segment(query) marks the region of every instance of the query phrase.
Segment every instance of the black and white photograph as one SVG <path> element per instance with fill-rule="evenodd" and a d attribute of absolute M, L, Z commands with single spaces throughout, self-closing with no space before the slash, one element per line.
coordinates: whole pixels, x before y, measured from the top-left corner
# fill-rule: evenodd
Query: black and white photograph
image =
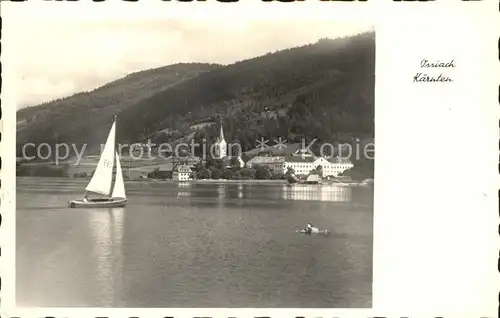
<path fill-rule="evenodd" d="M 369 308 L 372 302 L 375 33 L 373 26 L 343 21 L 291 21 L 251 20 L 203 21 L 165 19 L 159 20 L 89 22 L 60 20 L 48 39 L 42 27 L 38 36 L 19 34 L 19 107 L 17 111 L 16 302 L 26 306 L 55 307 L 282 307 Z"/>

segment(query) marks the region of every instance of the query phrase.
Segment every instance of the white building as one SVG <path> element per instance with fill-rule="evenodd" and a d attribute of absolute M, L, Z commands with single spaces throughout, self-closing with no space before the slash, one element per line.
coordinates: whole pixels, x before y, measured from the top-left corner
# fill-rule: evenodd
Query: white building
<path fill-rule="evenodd" d="M 278 156 L 258 156 L 251 159 L 246 164 L 248 168 L 255 168 L 258 166 L 266 166 L 271 171 L 277 173 L 286 174 L 289 168 L 293 169 L 296 175 L 308 175 L 319 166 L 321 166 L 321 177 L 336 177 L 341 173 L 352 168 L 353 164 L 346 158 L 334 158 L 329 160 L 322 157 L 317 157 L 314 155 L 301 150 L 299 150 L 291 156 L 286 157 Z"/>
<path fill-rule="evenodd" d="M 293 156 L 286 157 L 284 161 L 283 172 L 286 173 L 289 169 L 293 169 L 296 175 L 309 175 L 312 170 L 316 168 L 315 161 L 316 163 L 317 158 L 312 154 L 307 153 L 299 151 L 292 155 Z"/>
<path fill-rule="evenodd" d="M 352 168 L 353 164 L 348 159 L 339 157 L 328 160 L 323 157 L 317 157 L 312 154 L 299 150 L 293 155 L 285 159 L 283 172 L 286 173 L 290 167 L 293 169 L 297 175 L 308 175 L 319 166 L 321 166 L 321 175 L 323 178 L 328 177 L 336 177 L 341 173 Z"/>
<path fill-rule="evenodd" d="M 220 134 L 215 143 L 215 156 L 217 159 L 221 159 L 227 156 L 227 144 L 224 137 L 223 127 L 221 121 L 220 128 Z"/>
<path fill-rule="evenodd" d="M 227 156 L 222 158 L 223 164 L 225 168 L 230 168 L 232 167 L 231 160 L 235 157 L 238 163 L 240 168 L 241 168 L 245 167 L 245 163 L 240 156 Z"/>
<path fill-rule="evenodd" d="M 192 180 L 191 176 L 192 172 L 191 168 L 187 165 L 179 165 L 175 167 L 173 172 L 172 175 L 172 179 L 176 181 L 183 181 Z"/>
<path fill-rule="evenodd" d="M 265 166 L 271 171 L 278 173 L 283 173 L 284 175 L 284 169 L 285 157 L 279 156 L 256 156 L 248 161 L 245 165 L 249 168 L 257 168 L 257 166 Z"/>
<path fill-rule="evenodd" d="M 327 161 L 328 163 L 327 165 L 323 166 L 323 177 L 332 176 L 336 177 L 337 176 L 341 173 L 352 168 L 354 166 L 350 160 L 346 158 L 336 157 L 335 158 L 331 158 Z M 321 158 L 319 159 L 323 159 L 325 158 Z"/>

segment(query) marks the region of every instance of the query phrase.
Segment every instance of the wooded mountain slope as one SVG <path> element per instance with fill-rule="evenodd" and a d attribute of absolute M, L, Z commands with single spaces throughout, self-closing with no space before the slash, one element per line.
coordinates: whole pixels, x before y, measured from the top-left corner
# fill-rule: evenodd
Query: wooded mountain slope
<path fill-rule="evenodd" d="M 211 71 L 174 86 L 139 103 L 121 113 L 118 134 L 120 140 L 127 142 L 152 138 L 156 143 L 173 141 L 181 135 L 193 135 L 197 142 L 203 139 L 214 140 L 219 130 L 218 125 L 212 125 L 193 131 L 189 126 L 202 122 L 212 122 L 218 117 L 222 118 L 226 137 L 229 142 L 240 142 L 244 150 L 255 148 L 255 139 L 262 137 L 271 140 L 278 137 L 297 142 L 304 138 L 317 138 L 324 141 L 337 140 L 339 135 L 373 135 L 374 123 L 375 45 L 375 33 L 364 33 L 356 36 L 332 40 L 324 39 L 314 44 L 285 50 L 241 62 Z M 174 137 L 164 132 L 167 127 L 169 131 L 182 132 Z"/>
<path fill-rule="evenodd" d="M 17 112 L 17 142 L 18 146 L 28 142 L 40 143 L 45 142 L 51 144 L 55 142 L 73 142 L 77 144 L 89 143 L 91 146 L 95 143 L 103 143 L 109 130 L 112 114 L 117 114 L 143 100 L 167 89 L 188 79 L 195 77 L 204 72 L 218 68 L 221 65 L 194 63 L 192 64 L 179 64 L 132 73 L 122 78 L 109 83 L 89 92 L 83 92 L 39 105 L 22 109 Z"/>
<path fill-rule="evenodd" d="M 210 143 L 218 134 L 218 125 L 194 125 L 202 123 L 213 123 L 218 117 L 222 118 L 227 142 L 240 142 L 244 150 L 254 149 L 256 139 L 262 137 L 272 140 L 281 137 L 291 142 L 298 142 L 303 138 L 310 139 L 317 138 L 321 141 L 333 141 L 346 136 L 373 136 L 374 125 L 375 45 L 375 34 L 371 32 L 349 37 L 336 39 L 323 39 L 314 44 L 284 50 L 247 60 L 223 67 L 201 64 L 192 64 L 166 67 L 161 80 L 146 80 L 134 85 L 132 90 L 125 82 L 118 81 L 109 84 L 113 94 L 82 93 L 69 98 L 31 109 L 19 111 L 18 118 L 31 118 L 31 123 L 25 124 L 25 128 L 18 131 L 18 142 L 48 142 L 103 143 L 112 120 L 112 113 L 118 113 L 117 137 L 119 142 L 130 143 L 152 139 L 155 143 L 178 141 L 184 136 L 200 141 L 205 137 Z M 149 78 L 148 72 L 160 72 L 156 70 L 142 72 Z M 178 73 L 175 68 L 183 69 Z"/>

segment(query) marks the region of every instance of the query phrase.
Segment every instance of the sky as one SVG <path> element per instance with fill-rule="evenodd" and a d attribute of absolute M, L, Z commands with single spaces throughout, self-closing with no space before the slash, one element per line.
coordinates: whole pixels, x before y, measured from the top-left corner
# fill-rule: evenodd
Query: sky
<path fill-rule="evenodd" d="M 53 10 L 41 15 L 40 8 L 5 9 L 3 15 L 10 17 L 4 25 L 12 33 L 6 42 L 14 44 L 7 46 L 16 57 L 14 64 L 17 102 L 18 109 L 95 88 L 133 72 L 183 62 L 204 62 L 228 64 L 283 49 L 315 42 L 324 37 L 333 38 L 367 31 L 372 27 L 369 23 L 354 23 L 350 20 L 326 19 L 272 19 L 261 16 L 218 14 L 210 17 L 193 14 L 162 15 L 153 14 L 154 10 L 131 15 L 129 9 L 126 14 L 106 14 L 106 9 L 96 15 L 96 6 L 69 10 Z"/>

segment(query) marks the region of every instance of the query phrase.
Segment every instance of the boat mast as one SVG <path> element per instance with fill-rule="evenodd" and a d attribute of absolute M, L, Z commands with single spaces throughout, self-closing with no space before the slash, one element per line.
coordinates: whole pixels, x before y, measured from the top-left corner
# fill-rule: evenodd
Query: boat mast
<path fill-rule="evenodd" d="M 113 175 L 113 169 L 117 168 L 116 167 L 116 126 L 117 116 L 115 113 L 113 116 L 113 124 L 111 125 L 115 125 L 115 138 L 114 140 L 115 142 L 113 146 L 113 166 L 111 174 Z M 112 199 L 112 195 L 113 191 L 116 181 L 112 178 L 110 186 L 109 197 L 110 201 Z M 115 178 L 116 179 L 116 175 L 115 174 Z"/>

